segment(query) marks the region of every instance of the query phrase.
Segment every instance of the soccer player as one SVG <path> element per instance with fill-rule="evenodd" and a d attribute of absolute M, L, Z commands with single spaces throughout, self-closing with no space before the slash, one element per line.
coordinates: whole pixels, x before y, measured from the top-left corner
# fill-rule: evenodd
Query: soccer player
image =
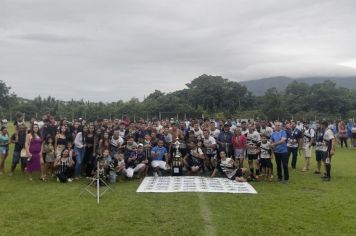
<path fill-rule="evenodd" d="M 272 166 L 271 160 L 272 158 L 272 154 L 271 143 L 268 141 L 267 136 L 264 132 L 263 134 L 261 134 L 260 154 L 260 163 L 262 171 L 262 172 L 266 177 L 268 180 L 272 181 L 271 174 L 272 174 L 272 170 L 271 166 Z"/>
<path fill-rule="evenodd" d="M 333 131 L 328 127 L 328 123 L 327 121 L 323 121 L 320 127 L 326 131 L 324 133 L 322 147 L 321 147 L 323 154 L 323 159 L 322 159 L 324 163 L 326 172 L 324 176 L 321 178 L 325 181 L 330 181 L 331 177 L 330 173 L 331 171 L 331 159 L 335 152 L 335 145 L 334 141 L 335 139 Z"/>
<path fill-rule="evenodd" d="M 151 165 L 153 168 L 153 174 L 154 176 L 158 176 L 160 172 L 158 171 L 163 170 L 167 170 L 169 169 L 168 162 L 168 153 L 167 149 L 163 146 L 163 140 L 158 140 L 157 146 L 153 147 L 152 150 L 151 154 L 152 160 Z"/>
<path fill-rule="evenodd" d="M 235 161 L 231 158 L 227 158 L 226 155 L 225 151 L 221 151 L 219 155 L 220 155 L 220 159 L 217 164 L 217 165 L 212 174 L 211 177 L 215 177 L 218 172 L 218 171 L 223 175 L 227 177 L 228 179 L 237 181 L 238 182 L 246 182 L 246 180 L 243 176 L 243 175 L 246 171 L 246 169 L 244 168 L 239 168 L 235 166 Z"/>
<path fill-rule="evenodd" d="M 258 179 L 259 173 L 259 164 L 258 157 L 260 141 L 260 137 L 259 133 L 255 130 L 254 124 L 250 124 L 249 127 L 249 132 L 247 135 L 247 142 L 246 146 L 247 152 L 247 156 L 250 172 L 250 178 L 254 180 Z M 256 169 L 256 175 L 254 175 L 254 169 Z"/>
<path fill-rule="evenodd" d="M 211 170 L 214 168 L 216 163 L 215 163 L 214 159 L 216 156 L 216 142 L 215 138 L 211 136 L 209 130 L 204 130 L 203 133 L 203 151 L 206 156 L 206 158 L 205 163 L 208 169 Z"/>
<path fill-rule="evenodd" d="M 194 142 L 190 142 L 190 149 L 185 159 L 184 157 L 184 162 L 188 170 L 190 175 L 195 174 L 196 174 L 203 171 L 205 157 L 203 152 L 201 148 Z"/>
<path fill-rule="evenodd" d="M 308 171 L 310 166 L 311 150 L 312 144 L 314 143 L 315 133 L 315 132 L 311 127 L 310 128 L 308 123 L 304 123 L 303 141 L 302 150 L 303 155 L 305 160 L 304 167 L 302 171 Z"/>
<path fill-rule="evenodd" d="M 298 152 L 302 147 L 302 142 L 303 142 L 302 138 L 303 136 L 301 131 L 296 127 L 296 123 L 293 120 L 291 123 L 291 128 L 289 129 L 287 129 L 287 144 L 288 152 L 287 156 L 289 160 L 290 154 L 292 154 L 292 158 L 291 167 L 294 169 L 296 169 L 296 167 Z"/>

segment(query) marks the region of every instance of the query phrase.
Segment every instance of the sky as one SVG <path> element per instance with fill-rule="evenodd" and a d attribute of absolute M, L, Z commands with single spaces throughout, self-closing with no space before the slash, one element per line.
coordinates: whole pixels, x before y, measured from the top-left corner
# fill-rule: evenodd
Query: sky
<path fill-rule="evenodd" d="M 0 0 L 0 78 L 19 96 L 28 98 L 52 96 L 62 100 L 79 99 L 107 102 L 121 100 L 128 100 L 133 97 L 142 99 L 156 89 L 166 92 L 170 92 L 185 88 L 185 84 L 203 74 L 219 75 L 234 81 L 241 81 L 282 75 L 291 77 L 314 76 L 356 76 L 356 1 L 352 0 L 174 0 L 60 0 Z"/>

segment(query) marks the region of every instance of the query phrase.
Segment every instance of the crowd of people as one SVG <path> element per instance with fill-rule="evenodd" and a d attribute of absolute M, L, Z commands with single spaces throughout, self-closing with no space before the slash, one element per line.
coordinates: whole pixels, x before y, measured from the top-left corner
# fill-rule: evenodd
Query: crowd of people
<path fill-rule="evenodd" d="M 53 177 L 62 182 L 69 182 L 83 178 L 91 178 L 99 173 L 100 177 L 112 183 L 132 178 L 142 178 L 147 175 L 159 176 L 164 175 L 196 175 L 221 176 L 241 182 L 246 181 L 273 181 L 274 162 L 278 181 L 286 184 L 289 179 L 289 168 L 296 169 L 298 158 L 302 158 L 303 164 L 302 171 L 309 171 L 312 154 L 315 150 L 316 168 L 313 173 L 320 175 L 324 166 L 325 174 L 321 176 L 324 181 L 331 181 L 331 160 L 335 153 L 335 148 L 338 143 L 343 147 L 348 147 L 349 139 L 352 146 L 356 148 L 356 123 L 350 119 L 347 123 L 340 121 L 333 123 L 323 122 L 276 121 L 228 119 L 224 120 L 206 119 L 194 119 L 179 121 L 172 119 L 146 121 L 142 119 L 135 123 L 126 118 L 122 119 L 99 119 L 93 122 L 89 122 L 81 118 L 70 122 L 66 119 L 57 120 L 52 116 L 46 116 L 41 120 L 32 119 L 29 126 L 19 116 L 14 123 L 15 132 L 10 135 L 7 128 L 7 120 L 2 120 L 0 136 L 0 175 L 4 175 L 5 161 L 9 153 L 9 144 L 14 144 L 14 148 L 9 175 L 13 175 L 19 163 L 22 172 L 27 173 L 28 180 L 33 181 L 32 172 L 40 172 L 40 179 L 45 182 Z M 180 171 L 172 171 L 178 166 Z"/>

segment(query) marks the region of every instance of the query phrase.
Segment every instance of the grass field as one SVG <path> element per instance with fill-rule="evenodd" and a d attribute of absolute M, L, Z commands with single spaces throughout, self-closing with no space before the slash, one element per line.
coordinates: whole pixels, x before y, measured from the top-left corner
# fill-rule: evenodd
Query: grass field
<path fill-rule="evenodd" d="M 356 170 L 356 149 L 339 149 L 332 163 L 332 182 L 322 182 L 319 176 L 315 175 L 311 172 L 305 173 L 300 171 L 302 163 L 301 159 L 298 160 L 298 170 L 291 170 L 289 184 L 269 183 L 265 182 L 251 183 L 259 193 L 255 195 L 248 195 L 205 193 L 171 193 L 165 194 L 135 193 L 140 182 L 136 180 L 119 183 L 113 186 L 114 192 L 107 193 L 102 199 L 98 206 L 94 198 L 86 194 L 80 197 L 80 193 L 87 183 L 86 180 L 64 184 L 57 183 L 56 181 L 42 182 L 37 178 L 32 182 L 28 182 L 25 176 L 21 174 L 18 167 L 17 172 L 11 178 L 7 175 L 12 157 L 12 151 L 5 165 L 6 174 L 0 177 L 0 235 L 161 235 L 356 235 Z M 312 167 L 316 164 L 313 158 Z"/>

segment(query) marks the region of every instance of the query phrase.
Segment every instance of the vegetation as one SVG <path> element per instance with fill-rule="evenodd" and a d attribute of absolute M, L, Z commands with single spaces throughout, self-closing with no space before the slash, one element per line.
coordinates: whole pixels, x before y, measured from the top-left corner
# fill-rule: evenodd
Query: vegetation
<path fill-rule="evenodd" d="M 18 98 L 14 93 L 10 94 L 10 89 L 4 82 L 0 81 L 0 109 L 1 115 L 9 118 L 17 112 L 24 112 L 27 118 L 39 117 L 43 114 L 51 114 L 61 117 L 73 118 L 84 117 L 90 120 L 106 117 L 121 118 L 125 115 L 132 119 L 142 117 L 148 119 L 155 117 L 178 117 L 182 119 L 186 117 L 220 117 L 235 116 L 243 118 L 284 119 L 294 118 L 302 120 L 350 118 L 356 116 L 356 91 L 347 88 L 337 87 L 335 82 L 327 81 L 311 85 L 303 82 L 294 81 L 288 84 L 283 92 L 275 88 L 269 88 L 263 96 L 254 96 L 244 85 L 218 76 L 202 75 L 185 85 L 186 89 L 180 90 L 167 94 L 157 90 L 147 96 L 143 101 L 133 98 L 128 101 L 118 101 L 109 103 L 82 101 L 61 101 L 51 97 L 43 98 L 39 96 L 31 100 Z"/>

